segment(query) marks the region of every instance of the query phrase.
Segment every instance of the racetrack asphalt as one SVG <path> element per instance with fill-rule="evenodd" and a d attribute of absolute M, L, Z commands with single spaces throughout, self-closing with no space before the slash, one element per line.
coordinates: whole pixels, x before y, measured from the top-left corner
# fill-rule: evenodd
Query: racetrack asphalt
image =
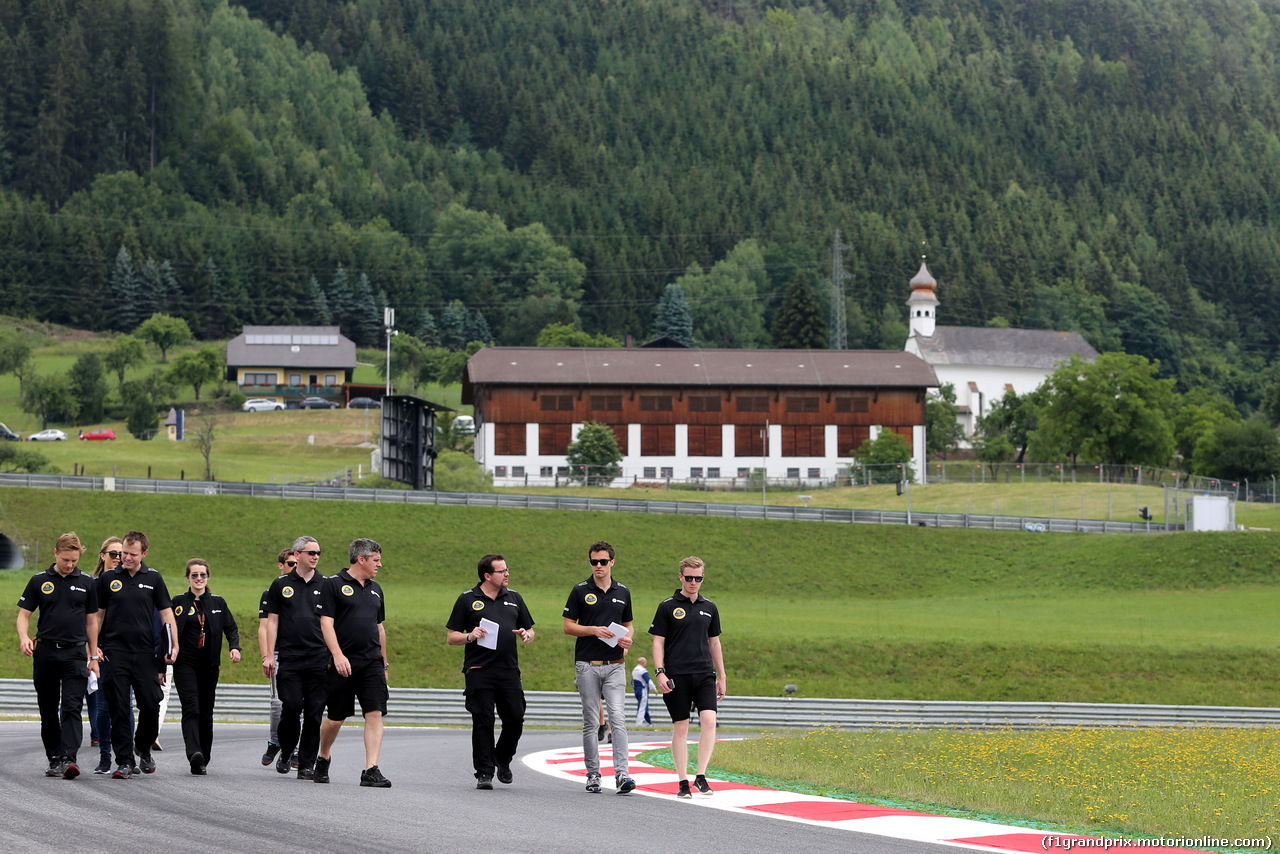
<path fill-rule="evenodd" d="M 585 793 L 582 782 L 538 772 L 521 761 L 527 755 L 581 745 L 579 731 L 525 731 L 514 768 L 515 783 L 477 792 L 472 774 L 469 729 L 387 727 L 379 765 L 394 786 L 385 790 L 358 787 L 363 761 L 362 728 L 345 726 L 333 750 L 330 785 L 314 784 L 260 765 L 267 725 L 217 724 L 208 776 L 191 776 L 176 724 L 165 724 L 157 773 L 123 781 L 92 773 L 99 751 L 86 743 L 80 753 L 82 776 L 72 781 L 42 776 L 47 765 L 35 721 L 6 721 L 0 723 L 0 851 L 45 852 L 87 851 L 324 852 L 668 852 L 841 852 L 845 854 L 936 854 L 956 847 L 876 836 L 719 809 L 692 809 L 692 803 L 674 798 Z"/>

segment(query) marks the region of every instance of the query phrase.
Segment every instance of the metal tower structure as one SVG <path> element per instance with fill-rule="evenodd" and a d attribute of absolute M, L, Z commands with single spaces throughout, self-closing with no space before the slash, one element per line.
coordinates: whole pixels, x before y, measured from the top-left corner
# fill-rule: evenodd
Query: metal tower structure
<path fill-rule="evenodd" d="M 832 252 L 831 301 L 828 347 L 832 349 L 848 349 L 846 311 L 843 284 L 844 280 L 853 276 L 843 270 L 843 252 L 851 247 L 842 242 L 840 231 L 836 229 Z"/>

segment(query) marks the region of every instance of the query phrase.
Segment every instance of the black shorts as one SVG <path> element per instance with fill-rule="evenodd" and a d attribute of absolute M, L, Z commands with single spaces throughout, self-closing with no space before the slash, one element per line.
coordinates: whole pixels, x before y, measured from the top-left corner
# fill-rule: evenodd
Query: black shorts
<path fill-rule="evenodd" d="M 326 678 L 327 700 L 327 719 L 341 722 L 354 714 L 355 700 L 359 700 L 361 711 L 364 715 L 375 711 L 387 714 L 388 689 L 384 667 L 380 658 L 371 660 L 351 662 L 352 671 L 349 677 L 341 676 L 333 665 L 329 667 Z"/>
<path fill-rule="evenodd" d="M 717 711 L 715 675 L 710 673 L 693 675 L 675 674 L 667 673 L 668 678 L 674 683 L 673 691 L 661 695 L 673 722 L 677 722 L 690 719 L 691 707 L 695 705 L 701 711 Z"/>

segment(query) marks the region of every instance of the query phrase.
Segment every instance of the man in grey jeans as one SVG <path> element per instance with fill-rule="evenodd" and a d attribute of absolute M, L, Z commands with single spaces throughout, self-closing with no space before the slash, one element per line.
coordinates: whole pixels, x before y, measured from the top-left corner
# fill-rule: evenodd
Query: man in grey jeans
<path fill-rule="evenodd" d="M 592 575 L 571 590 L 563 613 L 565 633 L 577 638 L 575 648 L 575 682 L 582 700 L 584 757 L 587 773 L 586 792 L 601 792 L 598 725 L 600 705 L 603 700 L 612 734 L 613 766 L 617 794 L 624 795 L 634 790 L 635 783 L 628 774 L 628 743 L 624 702 L 628 679 L 624 657 L 633 640 L 631 591 L 612 579 L 615 550 L 608 542 L 598 541 L 589 548 Z"/>

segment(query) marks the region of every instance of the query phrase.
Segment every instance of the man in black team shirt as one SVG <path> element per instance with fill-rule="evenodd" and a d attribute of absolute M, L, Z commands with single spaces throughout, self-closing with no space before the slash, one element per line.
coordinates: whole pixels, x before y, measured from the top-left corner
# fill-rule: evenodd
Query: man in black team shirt
<path fill-rule="evenodd" d="M 473 717 L 472 747 L 477 789 L 492 790 L 495 771 L 500 782 L 508 785 L 513 779 L 510 764 L 515 755 L 522 732 L 526 704 L 520 677 L 517 640 L 526 643 L 534 641 L 533 620 L 520 594 L 509 589 L 509 570 L 502 554 L 488 554 L 479 561 L 477 571 L 480 583 L 459 596 L 446 625 L 448 645 L 465 645 L 464 663 L 466 707 Z M 494 736 L 495 710 L 502 721 L 502 733 L 495 745 Z M 496 625 L 496 638 L 481 624 L 482 618 Z M 479 642 L 487 637 L 497 648 L 487 648 Z"/>
<path fill-rule="evenodd" d="M 41 736 L 49 763 L 46 775 L 73 779 L 80 774 L 75 760 L 83 737 L 81 706 L 86 693 L 89 672 L 98 673 L 97 632 L 97 602 L 95 581 L 76 567 L 83 548 L 76 533 L 65 533 L 56 540 L 54 565 L 30 578 L 20 599 L 16 624 L 22 654 L 33 658 L 33 678 L 41 719 Z M 30 618 L 37 609 L 40 613 L 36 640 L 29 636 Z"/>
<path fill-rule="evenodd" d="M 692 798 L 687 774 L 687 738 L 691 706 L 699 709 L 700 737 L 694 786 L 701 795 L 712 795 L 705 776 L 715 743 L 717 702 L 725 697 L 726 681 L 720 638 L 721 629 L 717 606 L 699 594 L 705 578 L 705 565 L 699 557 L 687 557 L 680 564 L 681 589 L 659 604 L 649 631 L 653 638 L 653 657 L 659 690 L 673 722 L 672 755 L 679 780 L 678 797 Z"/>
<path fill-rule="evenodd" d="M 390 788 L 392 783 L 380 772 L 378 764 L 388 698 L 386 637 L 384 628 L 385 606 L 382 588 L 374 579 L 381 567 L 381 546 L 371 539 L 358 538 L 349 545 L 349 568 L 326 580 L 318 609 L 323 635 L 332 660 L 327 679 L 328 717 L 322 724 L 319 756 L 315 763 L 314 782 L 329 783 L 330 752 L 344 720 L 354 714 L 354 704 L 358 698 L 364 720 L 365 768 L 360 777 L 360 786 Z"/>
<path fill-rule="evenodd" d="M 262 602 L 262 609 L 267 615 L 266 646 L 261 650 L 263 671 L 269 678 L 275 671 L 277 691 L 283 704 L 278 733 L 280 751 L 275 769 L 282 774 L 290 773 L 290 755 L 296 744 L 299 756 L 297 779 L 311 780 L 319 746 L 320 730 L 326 696 L 326 674 L 330 656 L 321 629 L 318 608 L 325 580 L 317 570 L 321 551 L 316 539 L 304 536 L 295 540 L 293 547 L 297 554 L 297 567 L 273 581 Z"/>
<path fill-rule="evenodd" d="M 582 702 L 584 759 L 587 771 L 586 792 L 601 792 L 601 774 L 597 720 L 602 700 L 607 709 L 611 731 L 613 767 L 617 794 L 624 795 L 635 789 L 635 782 L 628 775 L 628 741 L 624 703 L 628 676 L 625 667 L 625 655 L 633 640 L 632 607 L 630 590 L 612 578 L 615 550 L 608 542 L 598 541 L 589 548 L 592 575 L 572 588 L 563 612 L 565 633 L 575 637 L 575 682 Z M 622 631 L 615 634 L 614 625 L 622 627 Z"/>
<path fill-rule="evenodd" d="M 157 768 L 149 750 L 159 732 L 159 712 L 162 695 L 155 643 L 155 616 L 158 611 L 168 637 L 161 639 L 162 648 L 169 648 L 163 662 L 171 664 L 176 660 L 179 646 L 171 596 L 160 573 L 143 562 L 150 548 L 148 539 L 143 532 L 131 531 L 123 537 L 120 567 L 103 572 L 96 580 L 99 609 L 99 636 L 103 688 L 110 710 L 112 744 L 118 764 L 112 778 L 128 779 L 132 776 L 135 744 L 141 773 L 152 774 Z M 136 734 L 130 726 L 130 691 L 131 687 L 138 707 Z"/>

